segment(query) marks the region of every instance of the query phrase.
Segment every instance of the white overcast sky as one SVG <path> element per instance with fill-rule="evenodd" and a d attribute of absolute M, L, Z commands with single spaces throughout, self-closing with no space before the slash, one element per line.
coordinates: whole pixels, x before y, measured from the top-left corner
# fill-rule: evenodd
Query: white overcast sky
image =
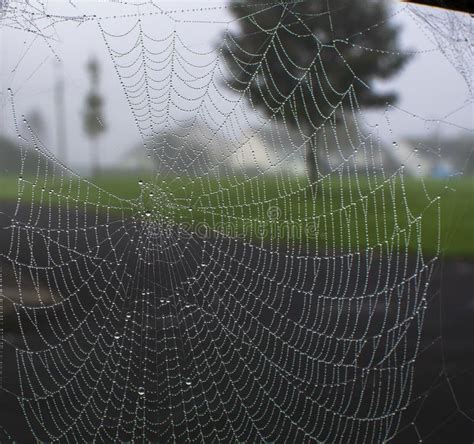
<path fill-rule="evenodd" d="M 54 39 L 47 39 L 4 24 L 11 23 L 4 18 L 0 23 L 0 104 L 2 108 L 0 127 L 2 131 L 12 132 L 12 123 L 7 88 L 11 87 L 15 94 L 15 105 L 19 114 L 28 114 L 35 108 L 44 115 L 47 126 L 47 145 L 55 152 L 54 82 L 60 72 L 66 82 L 66 116 L 70 163 L 79 167 L 88 162 L 87 142 L 82 127 L 81 114 L 85 95 L 88 89 L 86 62 L 93 55 L 100 59 L 102 70 L 101 91 L 106 100 L 104 115 L 109 129 L 102 142 L 102 160 L 110 164 L 117 162 L 124 153 L 140 140 L 139 136 L 96 22 L 91 20 L 84 23 L 65 22 L 43 32 L 53 33 Z M 453 64 L 454 59 L 448 60 L 430 34 L 402 4 L 394 4 L 394 11 L 399 11 L 395 18 L 402 26 L 402 47 L 417 53 L 405 70 L 390 82 L 389 86 L 397 90 L 400 97 L 398 105 L 402 111 L 382 112 L 371 112 L 366 115 L 371 123 L 390 122 L 385 126 L 391 133 L 389 137 L 400 140 L 410 134 L 425 135 L 434 129 L 442 134 L 464 133 L 473 129 L 473 113 L 472 96 L 465 81 Z M 215 45 L 231 18 L 223 8 L 210 12 L 177 14 L 173 17 L 199 22 L 175 24 L 164 16 L 154 16 L 153 35 L 165 35 L 173 25 L 188 45 L 200 50 Z M 94 13 L 101 17 L 134 13 L 138 7 L 111 2 L 74 2 L 74 7 L 66 2 L 49 2 L 51 12 L 77 15 Z M 155 0 L 155 4 L 169 10 L 174 10 L 224 5 L 224 1 L 203 2 L 199 1 L 176 2 Z M 120 33 L 128 20 L 104 19 L 104 27 L 113 32 Z M 439 125 L 430 125 L 429 119 L 444 121 Z M 62 61 L 59 69 L 53 50 Z M 149 6 L 141 6 L 141 13 Z M 203 23 L 212 19 L 215 23 Z"/>

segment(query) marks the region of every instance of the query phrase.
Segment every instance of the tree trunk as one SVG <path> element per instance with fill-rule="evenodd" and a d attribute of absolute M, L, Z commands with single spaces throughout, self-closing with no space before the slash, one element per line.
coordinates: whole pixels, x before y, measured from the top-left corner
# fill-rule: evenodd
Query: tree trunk
<path fill-rule="evenodd" d="M 311 184 L 311 189 L 313 197 L 316 196 L 318 188 L 318 181 L 320 181 L 322 177 L 330 173 L 330 168 L 327 160 L 324 156 L 324 146 L 320 142 L 319 132 L 317 132 L 312 138 L 306 142 L 306 149 L 305 156 L 308 178 Z"/>
<path fill-rule="evenodd" d="M 311 140 L 306 143 L 306 150 L 305 157 L 306 165 L 307 169 L 308 179 L 311 185 L 310 186 L 313 197 L 316 195 L 317 187 L 318 173 L 315 152 L 314 154 L 313 148 L 313 144 Z"/>
<path fill-rule="evenodd" d="M 100 166 L 99 145 L 98 141 L 95 137 L 91 142 L 91 176 L 94 177 L 98 177 L 100 174 Z"/>

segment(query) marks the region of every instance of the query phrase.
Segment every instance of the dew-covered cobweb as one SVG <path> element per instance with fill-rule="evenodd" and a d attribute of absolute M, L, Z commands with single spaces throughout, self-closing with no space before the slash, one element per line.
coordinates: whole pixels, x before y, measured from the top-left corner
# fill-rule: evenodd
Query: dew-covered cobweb
<path fill-rule="evenodd" d="M 441 335 L 424 336 L 423 321 L 431 302 L 429 288 L 443 249 L 439 232 L 443 222 L 442 201 L 449 198 L 450 186 L 434 193 L 417 170 L 423 167 L 422 147 L 405 148 L 391 121 L 394 112 L 433 126 L 450 123 L 389 106 L 366 115 L 352 89 L 337 92 L 341 99 L 330 105 L 344 120 L 336 125 L 329 114 L 310 136 L 284 123 L 283 106 L 271 116 L 254 111 L 247 92 L 232 92 L 225 82 L 229 74 L 221 49 L 232 46 L 230 30 L 236 25 L 223 3 L 188 2 L 175 8 L 170 2 L 104 2 L 98 12 L 88 2 L 71 2 L 66 13 L 56 14 L 53 1 L 0 1 L 0 25 L 42 40 L 54 58 L 62 59 L 55 47 L 58 27 L 69 32 L 86 25 L 99 36 L 115 75 L 116 93 L 124 96 L 122 119 L 133 120 L 142 158 L 154 168 L 136 177 L 136 199 L 125 199 L 64 164 L 38 135 L 16 100 L 22 83 L 12 84 L 2 99 L 8 103 L 7 114 L 21 153 L 21 164 L 16 174 L 17 200 L 1 209 L 2 310 L 14 313 L 8 320 L 14 334 L 3 333 L 3 391 L 15 400 L 33 438 L 40 441 L 265 442 L 395 442 L 406 429 L 421 442 L 431 436 L 436 424 L 419 426 L 418 416 L 435 385 L 451 387 L 448 374 L 438 362 L 440 377 L 424 390 L 414 389 L 418 360 L 444 340 Z M 396 4 L 392 15 L 409 15 L 432 40 L 430 51 L 443 51 L 470 88 L 465 107 L 472 103 L 472 18 L 458 14 L 430 17 L 428 10 Z M 225 30 L 214 47 L 195 47 L 187 31 L 189 26 Z M 318 160 L 330 167 L 315 180 L 306 173 L 304 149 L 309 142 L 319 148 Z M 265 50 L 280 43 L 275 36 L 292 30 L 277 27 L 268 31 L 268 45 L 252 56 L 258 69 L 265 70 Z M 465 411 L 452 391 L 452 412 L 470 423 L 472 412 Z M 326 72 L 316 57 L 302 77 Z M 298 99 L 299 85 L 288 95 L 277 98 L 282 104 Z M 270 2 L 255 2 L 255 14 L 275 5 Z M 280 47 L 282 70 L 293 62 Z M 4 439 L 13 439 L 16 431 L 2 424 Z M 330 74 L 320 77 L 322 91 L 332 84 Z M 424 242 L 429 236 L 438 247 L 426 253 Z M 382 133 L 390 135 L 388 155 Z M 26 165 L 34 165 L 34 175 L 24 173 Z M 14 377 L 5 369 L 14 365 Z"/>

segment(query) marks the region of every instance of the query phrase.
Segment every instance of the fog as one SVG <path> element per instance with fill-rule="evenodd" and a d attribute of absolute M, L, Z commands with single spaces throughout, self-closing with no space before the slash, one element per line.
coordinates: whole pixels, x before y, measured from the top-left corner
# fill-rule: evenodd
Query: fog
<path fill-rule="evenodd" d="M 46 145 L 53 153 L 58 153 L 57 112 L 55 105 L 55 84 L 63 78 L 65 86 L 65 101 L 64 118 L 67 141 L 67 163 L 79 171 L 87 169 L 89 160 L 88 141 L 83 128 L 84 101 L 90 86 L 86 65 L 91 56 L 97 58 L 101 67 L 100 90 L 105 101 L 104 118 L 107 130 L 100 141 L 100 157 L 103 166 L 112 166 L 121 160 L 125 154 L 140 142 L 139 134 L 96 20 L 58 22 L 53 26 L 45 19 L 38 20 L 39 33 L 27 32 L 21 29 L 27 19 L 19 19 L 13 25 L 4 19 L 7 26 L 0 26 L 0 80 L 1 132 L 14 135 L 14 124 L 11 111 L 9 88 L 13 89 L 15 105 L 18 115 L 31 115 L 34 111 L 41 115 L 45 124 L 41 135 Z M 472 130 L 473 108 L 468 86 L 451 62 L 440 51 L 438 45 L 405 5 L 397 3 L 393 6 L 395 20 L 401 24 L 401 42 L 404 49 L 416 54 L 400 74 L 385 84 L 379 84 L 380 88 L 390 87 L 399 93 L 398 109 L 366 112 L 366 117 L 370 123 L 388 122 L 381 134 L 382 138 L 401 140 L 410 135 L 423 135 L 435 131 L 440 134 L 452 135 Z M 175 14 L 171 12 L 155 15 L 152 23 L 154 35 L 165 35 L 174 28 L 187 46 L 198 51 L 213 49 L 232 19 L 224 7 L 225 1 L 199 2 L 199 7 L 219 7 L 209 12 Z M 114 15 L 143 13 L 145 7 L 103 2 L 50 2 L 51 13 L 78 16 L 96 14 L 106 31 L 118 34 L 129 28 L 136 18 L 114 19 Z M 198 7 L 198 2 L 166 2 L 158 2 L 165 12 Z M 158 5 L 151 9 L 159 13 Z M 439 119 L 443 123 L 434 125 Z"/>

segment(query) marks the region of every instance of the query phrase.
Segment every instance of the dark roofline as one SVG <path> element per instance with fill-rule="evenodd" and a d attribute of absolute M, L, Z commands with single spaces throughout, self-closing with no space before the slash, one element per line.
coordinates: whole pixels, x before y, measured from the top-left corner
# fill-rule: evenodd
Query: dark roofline
<path fill-rule="evenodd" d="M 441 8 L 450 10 L 463 12 L 471 14 L 474 14 L 474 0 L 401 0 L 404 2 L 409 3 L 413 3 L 428 6 Z"/>

